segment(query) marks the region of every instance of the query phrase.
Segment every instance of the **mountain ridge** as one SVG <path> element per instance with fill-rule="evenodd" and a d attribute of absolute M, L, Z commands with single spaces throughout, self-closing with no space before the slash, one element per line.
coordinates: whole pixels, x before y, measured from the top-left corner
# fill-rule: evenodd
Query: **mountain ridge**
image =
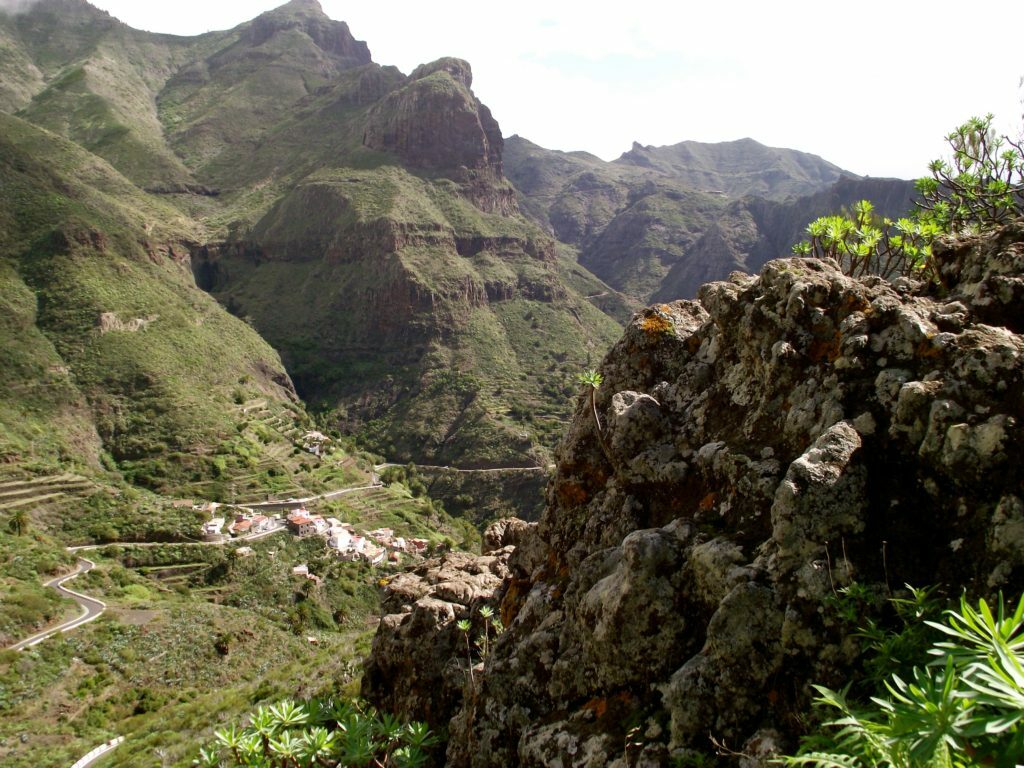
<path fill-rule="evenodd" d="M 660 147 L 644 146 L 634 141 L 632 148 L 611 162 L 649 168 L 682 181 L 687 185 L 713 193 L 723 193 L 731 197 L 756 196 L 775 198 L 806 195 L 834 182 L 842 175 L 855 176 L 816 155 L 796 150 L 770 147 L 748 137 L 736 140 L 710 143 L 689 140 Z"/>
<path fill-rule="evenodd" d="M 852 194 L 877 195 L 879 215 L 900 216 L 911 207 L 914 191 L 909 181 L 857 177 L 811 154 L 767 147 L 751 139 L 713 144 L 685 142 L 667 147 L 643 147 L 638 144 L 616 161 L 607 162 L 587 153 L 549 151 L 519 136 L 506 140 L 506 170 L 518 190 L 521 209 L 559 240 L 578 249 L 580 262 L 608 284 L 632 298 L 636 305 L 693 296 L 701 283 L 726 277 L 734 268 L 754 273 L 768 259 L 784 255 L 803 237 L 803 227 L 814 218 L 853 204 Z M 787 212 L 753 217 L 750 210 Z M 711 159 L 719 169 L 708 170 Z"/>
<path fill-rule="evenodd" d="M 472 93 L 469 63 L 449 58 L 422 65 L 409 75 L 372 63 L 367 45 L 352 37 L 347 24 L 330 20 L 316 2 L 283 5 L 233 29 L 192 38 L 170 38 L 133 31 L 99 13 L 96 28 L 71 47 L 19 115 L 65 136 L 105 159 L 142 189 L 152 192 L 194 224 L 185 249 L 202 286 L 217 290 L 227 309 L 251 320 L 277 346 L 306 396 L 345 430 L 360 429 L 372 446 L 397 458 L 448 464 L 457 455 L 472 465 L 545 464 L 556 424 L 567 414 L 565 393 L 574 372 L 612 340 L 617 325 L 584 296 L 601 295 L 600 306 L 615 305 L 614 292 L 557 253 L 553 242 L 518 214 L 512 187 L 503 176 L 499 125 Z M 24 15 L 0 23 L 8 33 L 60 38 L 60 1 L 42 0 Z M 428 393 L 450 399 L 447 410 L 428 407 Z M 548 326 L 531 340 L 523 329 L 540 326 L 542 317 Z M 397 359 L 403 372 L 397 385 L 389 366 Z M 69 7 L 88 14 L 88 4 L 72 3 Z"/>

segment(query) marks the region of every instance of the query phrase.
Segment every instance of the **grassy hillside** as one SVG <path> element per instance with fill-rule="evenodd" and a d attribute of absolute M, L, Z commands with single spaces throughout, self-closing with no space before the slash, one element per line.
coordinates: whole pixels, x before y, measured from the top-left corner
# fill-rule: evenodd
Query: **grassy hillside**
<path fill-rule="evenodd" d="M 393 165 L 373 170 L 318 171 L 273 207 L 252 231 L 253 250 L 231 248 L 196 266 L 200 279 L 228 308 L 252 319 L 255 326 L 280 351 L 302 394 L 320 409 L 338 410 L 338 420 L 349 428 L 359 424 L 367 445 L 393 459 L 459 463 L 471 466 L 547 463 L 543 447 L 553 444 L 560 420 L 568 415 L 574 375 L 592 359 L 597 359 L 619 330 L 617 324 L 574 288 L 600 288 L 598 281 L 540 249 L 545 239 L 521 218 L 485 213 L 451 190 L 451 181 L 423 179 Z M 379 382 L 368 402 L 367 382 Z"/>
<path fill-rule="evenodd" d="M 8 434 L 18 441 L 3 450 L 15 453 L 36 435 L 34 453 L 45 454 L 46 440 L 66 443 L 65 451 L 97 464 L 98 435 L 103 450 L 133 479 L 155 488 L 180 488 L 181 482 L 221 474 L 210 456 L 222 442 L 237 435 L 246 422 L 236 404 L 258 397 L 297 424 L 305 418 L 276 353 L 245 323 L 231 316 L 195 286 L 187 262 L 186 243 L 195 238 L 198 230 L 175 209 L 137 189 L 105 163 L 74 145 L 19 120 L 3 115 L 2 190 L 5 221 L 0 247 L 10 315 L 4 325 L 16 342 L 4 348 L 19 359 L 24 396 L 7 400 Z M 68 419 L 74 427 L 67 433 L 59 425 Z M 45 367 L 46 376 L 32 375 Z"/>
<path fill-rule="evenodd" d="M 367 566 L 328 560 L 322 542 L 280 535 L 254 545 L 255 555 L 239 559 L 216 547 L 181 547 L 162 550 L 122 548 L 94 555 L 98 568 L 75 581 L 75 587 L 104 600 L 110 606 L 105 616 L 70 635 L 53 638 L 23 653 L 0 652 L 0 760 L 6 766 L 66 765 L 116 734 L 130 737 L 113 757 L 115 765 L 189 765 L 197 733 L 207 738 L 223 718 L 234 718 L 259 702 L 288 696 L 336 693 L 352 680 L 358 656 L 369 642 L 369 617 L 376 602 L 376 589 Z M 305 562 L 326 580 L 322 587 L 290 573 L 294 562 Z"/>

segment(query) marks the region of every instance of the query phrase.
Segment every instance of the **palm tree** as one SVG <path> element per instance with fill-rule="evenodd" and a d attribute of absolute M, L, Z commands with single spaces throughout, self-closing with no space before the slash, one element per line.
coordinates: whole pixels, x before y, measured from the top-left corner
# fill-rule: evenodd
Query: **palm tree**
<path fill-rule="evenodd" d="M 23 508 L 14 511 L 9 524 L 9 529 L 16 535 L 21 536 L 28 530 L 31 520 L 27 511 Z"/>

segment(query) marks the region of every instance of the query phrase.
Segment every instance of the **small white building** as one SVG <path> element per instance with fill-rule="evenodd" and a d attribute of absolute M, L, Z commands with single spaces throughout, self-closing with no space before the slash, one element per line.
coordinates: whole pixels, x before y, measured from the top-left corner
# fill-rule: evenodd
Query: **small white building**
<path fill-rule="evenodd" d="M 328 538 L 328 546 L 338 550 L 343 551 L 349 548 L 353 538 L 352 534 L 346 529 L 340 526 L 331 529 L 331 532 Z"/>
<path fill-rule="evenodd" d="M 383 547 L 376 547 L 372 545 L 369 545 L 365 547 L 361 553 L 362 557 L 368 561 L 372 565 L 378 565 L 383 562 L 384 562 L 387 556 L 387 550 Z"/>

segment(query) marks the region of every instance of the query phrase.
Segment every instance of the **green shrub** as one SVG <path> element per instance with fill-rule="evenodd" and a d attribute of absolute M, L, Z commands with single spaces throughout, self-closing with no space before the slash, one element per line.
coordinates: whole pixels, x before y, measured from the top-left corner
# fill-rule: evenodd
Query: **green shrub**
<path fill-rule="evenodd" d="M 251 716 L 249 726 L 243 729 L 232 726 L 217 731 L 215 743 L 201 750 L 194 764 L 208 768 L 224 766 L 259 766 L 267 768 L 288 768 L 299 765 L 335 766 L 372 765 L 381 767 L 414 768 L 428 764 L 428 749 L 437 744 L 437 740 L 423 723 L 404 723 L 387 714 L 380 714 L 350 702 L 315 699 L 301 704 L 286 700 L 271 706 L 261 707 Z"/>
<path fill-rule="evenodd" d="M 901 276 L 919 276 L 931 280 L 939 278 L 931 259 L 932 244 L 940 235 L 978 232 L 999 225 L 1024 214 L 1024 149 L 1021 144 L 995 134 L 991 126 L 992 114 L 982 118 L 972 118 L 945 137 L 953 153 L 949 160 L 937 159 L 929 165 L 930 176 L 919 179 L 916 184 L 921 199 L 916 202 L 918 210 L 906 217 L 894 220 L 877 216 L 871 203 L 865 199 L 856 203 L 852 212 L 820 217 L 807 226 L 808 240 L 793 246 L 796 255 L 835 259 L 849 276 L 858 277 L 873 273 L 886 278 Z"/>
<path fill-rule="evenodd" d="M 928 653 L 936 659 L 928 665 L 916 666 L 906 678 L 893 673 L 866 707 L 850 702 L 848 688 L 838 692 L 816 685 L 819 704 L 838 710 L 840 717 L 824 724 L 833 731 L 807 739 L 800 754 L 777 761 L 788 766 L 817 766 L 833 768 L 866 768 L 886 765 L 895 768 L 973 768 L 988 765 L 1009 766 L 1021 763 L 1024 753 L 1024 596 L 1011 615 L 1006 613 L 1001 595 L 995 614 L 982 599 L 976 610 L 962 597 L 959 611 L 948 611 L 945 623 L 924 622 L 946 637 L 932 645 Z"/>

